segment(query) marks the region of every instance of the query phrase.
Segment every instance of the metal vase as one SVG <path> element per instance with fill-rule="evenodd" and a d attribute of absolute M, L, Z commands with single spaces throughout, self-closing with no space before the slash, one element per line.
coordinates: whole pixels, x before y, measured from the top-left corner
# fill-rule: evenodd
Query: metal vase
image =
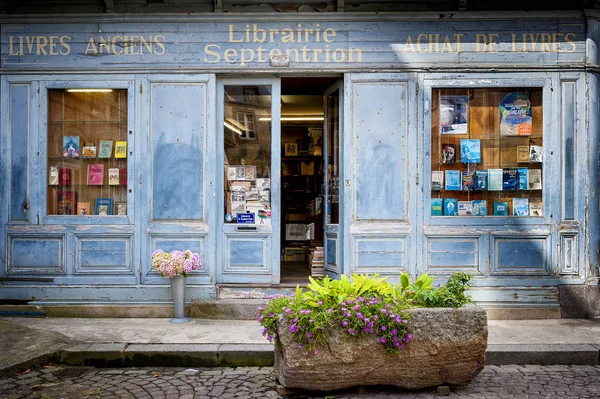
<path fill-rule="evenodd" d="M 185 278 L 182 276 L 171 277 L 170 279 L 174 309 L 175 317 L 169 321 L 172 323 L 186 323 L 190 321 L 190 319 L 185 317 Z"/>

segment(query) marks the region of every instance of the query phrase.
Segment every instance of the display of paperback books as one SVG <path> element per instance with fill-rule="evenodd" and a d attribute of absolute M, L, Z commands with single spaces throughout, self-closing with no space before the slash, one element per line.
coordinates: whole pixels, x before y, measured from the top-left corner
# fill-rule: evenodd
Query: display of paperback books
<path fill-rule="evenodd" d="M 89 143 L 85 142 L 84 145 L 82 149 L 82 158 L 95 158 L 96 156 L 96 147 L 95 143 Z"/>
<path fill-rule="evenodd" d="M 543 216 L 543 206 L 542 202 L 538 201 L 533 201 L 529 203 L 529 215 L 532 216 Z"/>
<path fill-rule="evenodd" d="M 445 190 L 461 190 L 462 185 L 461 184 L 461 174 L 459 170 L 446 170 L 445 173 L 445 179 L 446 181 L 445 186 Z"/>
<path fill-rule="evenodd" d="M 518 189 L 521 190 L 527 190 L 528 188 L 528 168 L 517 168 L 518 178 Z"/>
<path fill-rule="evenodd" d="M 474 186 L 473 175 L 466 172 L 461 172 L 462 187 L 462 191 L 472 191 L 474 190 Z"/>
<path fill-rule="evenodd" d="M 432 171 L 432 179 L 431 183 L 432 187 L 432 190 L 437 191 L 442 191 L 444 187 L 443 182 L 444 184 L 444 171 Z"/>
<path fill-rule="evenodd" d="M 126 158 L 127 154 L 127 141 L 116 141 L 115 146 L 115 158 Z"/>
<path fill-rule="evenodd" d="M 114 143 L 110 140 L 100 140 L 99 145 L 98 158 L 110 158 L 112 154 L 112 143 Z"/>
<path fill-rule="evenodd" d="M 529 190 L 542 190 L 542 170 L 540 169 L 529 169 L 528 172 L 528 186 Z"/>
<path fill-rule="evenodd" d="M 502 191 L 503 189 L 503 170 L 501 169 L 488 169 L 488 191 Z"/>
<path fill-rule="evenodd" d="M 443 201 L 443 208 L 444 206 L 443 212 L 444 216 L 457 216 L 458 214 L 458 200 L 455 198 L 444 198 Z"/>
<path fill-rule="evenodd" d="M 494 216 L 508 216 L 508 203 L 504 202 L 494 202 Z"/>
<path fill-rule="evenodd" d="M 442 145 L 442 163 L 445 164 L 451 164 L 455 163 L 455 155 L 456 153 L 455 144 L 445 143 L 443 144 Z"/>
<path fill-rule="evenodd" d="M 481 161 L 480 139 L 460 139 L 460 155 L 462 163 L 480 163 Z"/>
<path fill-rule="evenodd" d="M 119 184 L 123 186 L 127 186 L 127 168 L 121 168 L 119 171 Z"/>
<path fill-rule="evenodd" d="M 117 202 L 115 203 L 116 213 L 118 215 L 127 215 L 127 202 Z"/>
<path fill-rule="evenodd" d="M 108 177 L 109 185 L 119 185 L 119 168 L 109 168 L 108 171 Z"/>
<path fill-rule="evenodd" d="M 77 207 L 77 192 L 73 191 L 56 190 L 55 207 L 55 215 L 74 215 L 76 211 Z"/>
<path fill-rule="evenodd" d="M 473 200 L 472 203 L 472 211 L 474 216 L 487 216 L 487 201 L 485 200 Z"/>
<path fill-rule="evenodd" d="M 516 216 L 528 216 L 529 214 L 529 199 L 527 198 L 513 198 L 513 215 Z"/>
<path fill-rule="evenodd" d="M 49 169 L 49 185 L 59 185 L 59 171 L 57 167 L 51 166 Z"/>
<path fill-rule="evenodd" d="M 84 201 L 82 201 L 77 203 L 77 215 L 82 216 L 87 216 L 92 215 L 91 210 L 91 206 L 90 202 Z"/>
<path fill-rule="evenodd" d="M 489 171 L 483 170 L 477 170 L 474 172 L 473 179 L 473 189 L 476 191 L 483 191 L 487 190 L 488 172 Z"/>
<path fill-rule="evenodd" d="M 469 216 L 473 215 L 473 212 L 472 205 L 471 201 L 458 201 L 458 216 Z"/>
<path fill-rule="evenodd" d="M 63 136 L 63 144 L 62 153 L 64 158 L 80 158 L 80 140 L 79 136 Z"/>
<path fill-rule="evenodd" d="M 517 147 L 517 162 L 530 162 L 530 152 L 529 154 L 530 149 L 529 146 L 524 146 L 520 145 L 518 146 Z"/>
<path fill-rule="evenodd" d="M 95 214 L 104 216 L 107 215 L 112 215 L 112 208 L 113 202 L 112 198 L 96 198 L 95 205 Z"/>
<path fill-rule="evenodd" d="M 309 258 L 311 273 L 313 277 L 324 277 L 324 246 L 318 246 L 311 250 L 311 254 L 310 252 Z"/>
<path fill-rule="evenodd" d="M 530 148 L 530 162 L 535 163 L 541 163 L 543 160 L 543 147 L 541 146 L 535 145 L 531 145 Z"/>
<path fill-rule="evenodd" d="M 442 216 L 443 214 L 443 199 L 439 198 L 432 198 L 431 201 L 431 216 Z"/>
<path fill-rule="evenodd" d="M 59 168 L 58 171 L 59 171 L 58 180 L 59 185 L 66 186 L 70 185 L 71 184 L 72 174 L 72 170 L 69 168 Z"/>
<path fill-rule="evenodd" d="M 104 165 L 102 164 L 91 164 L 89 165 L 88 166 L 88 175 L 87 184 L 90 185 L 103 185 L 104 169 Z"/>
<path fill-rule="evenodd" d="M 515 136 L 532 135 L 532 116 L 531 105 L 528 93 L 520 93 L 511 93 L 504 96 L 500 103 L 500 134 L 503 136 Z"/>
<path fill-rule="evenodd" d="M 517 169 L 503 169 L 503 183 L 502 190 L 505 191 L 517 190 L 518 188 L 518 174 Z"/>

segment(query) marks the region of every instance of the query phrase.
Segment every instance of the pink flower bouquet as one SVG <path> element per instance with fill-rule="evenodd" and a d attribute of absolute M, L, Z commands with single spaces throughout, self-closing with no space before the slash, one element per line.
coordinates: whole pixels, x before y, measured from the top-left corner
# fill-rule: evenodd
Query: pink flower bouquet
<path fill-rule="evenodd" d="M 187 274 L 193 270 L 197 270 L 200 265 L 200 259 L 198 253 L 193 253 L 189 250 L 184 251 L 174 250 L 169 253 L 159 249 L 152 253 L 152 267 L 164 277 L 174 277 L 182 275 L 187 278 Z"/>

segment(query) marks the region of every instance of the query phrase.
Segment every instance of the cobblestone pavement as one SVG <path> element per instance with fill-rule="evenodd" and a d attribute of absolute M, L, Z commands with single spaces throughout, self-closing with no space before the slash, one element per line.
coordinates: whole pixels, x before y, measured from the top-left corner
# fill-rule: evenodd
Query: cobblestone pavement
<path fill-rule="evenodd" d="M 278 394 L 272 368 L 219 368 L 197 369 L 171 368 L 136 368 L 102 369 L 48 365 L 7 379 L 0 379 L 0 398 L 160 398 L 201 399 L 220 398 L 244 399 L 255 398 L 292 398 L 303 399 L 316 398 L 327 399 L 342 398 L 381 399 L 404 398 L 438 398 L 436 390 L 410 391 L 375 388 L 355 389 L 324 394 L 312 393 Z M 482 398 L 600 398 L 600 366 L 487 366 L 473 382 L 465 387 L 451 391 L 449 397 Z"/>

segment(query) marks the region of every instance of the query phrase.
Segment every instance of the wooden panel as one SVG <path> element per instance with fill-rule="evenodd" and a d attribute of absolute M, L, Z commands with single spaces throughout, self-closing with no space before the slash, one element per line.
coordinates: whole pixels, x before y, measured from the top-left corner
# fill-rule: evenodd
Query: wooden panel
<path fill-rule="evenodd" d="M 203 195 L 204 157 L 203 151 L 205 136 L 205 114 L 206 88 L 204 84 L 152 84 L 151 123 L 153 150 L 153 174 L 153 219 L 158 220 L 202 220 L 204 201 Z"/>
<path fill-rule="evenodd" d="M 466 238 L 460 237 L 427 237 L 427 271 L 433 274 L 450 274 L 456 271 L 462 271 L 470 273 L 479 273 L 480 264 L 479 263 L 479 237 L 473 237 Z"/>
<path fill-rule="evenodd" d="M 407 106 L 406 102 L 407 86 L 406 82 L 386 82 L 382 83 L 355 83 L 353 92 L 354 114 L 353 130 L 356 137 L 356 180 L 355 191 L 356 205 L 355 214 L 356 219 L 379 220 L 403 220 L 407 218 L 407 175 L 406 164 Z"/>
<path fill-rule="evenodd" d="M 29 141 L 29 121 L 30 103 L 29 99 L 30 89 L 30 85 L 17 85 L 11 84 L 9 93 L 10 97 L 10 140 L 11 144 L 10 153 L 10 221 L 27 221 L 27 211 L 23 205 L 29 201 L 28 179 L 29 171 L 28 152 L 30 148 Z"/>
<path fill-rule="evenodd" d="M 562 219 L 565 220 L 573 220 L 575 216 L 576 199 L 575 194 L 575 186 L 576 159 L 577 155 L 576 150 L 577 146 L 576 137 L 576 82 L 562 82 L 561 86 L 562 94 L 562 124 L 561 128 L 563 160 L 562 171 Z"/>
<path fill-rule="evenodd" d="M 131 258 L 132 254 L 131 247 L 131 237 L 127 236 L 123 237 L 113 236 L 76 236 L 76 251 L 75 274 L 133 274 L 134 270 Z"/>
<path fill-rule="evenodd" d="M 8 273 L 47 274 L 66 274 L 66 269 L 64 259 L 64 236 L 60 235 L 46 235 L 43 237 L 8 235 Z"/>
<path fill-rule="evenodd" d="M 524 238 L 500 237 L 493 237 L 493 252 L 492 275 L 545 275 L 549 274 L 547 269 L 548 265 L 548 238 L 538 238 L 528 237 Z"/>
<path fill-rule="evenodd" d="M 225 257 L 226 261 L 223 270 L 223 275 L 230 274 L 229 280 L 234 275 L 239 275 L 241 280 L 236 282 L 248 282 L 253 280 L 253 275 L 271 275 L 270 248 L 270 237 L 263 235 L 256 234 L 244 237 L 241 233 L 238 235 L 227 235 L 223 238 L 227 241 L 225 247 L 226 252 Z M 258 277 L 262 281 L 265 277 Z"/>
<path fill-rule="evenodd" d="M 355 237 L 353 247 L 355 248 L 354 261 L 356 272 L 377 272 L 381 274 L 392 274 L 396 275 L 406 267 L 406 249 L 405 238 L 377 237 Z"/>
<path fill-rule="evenodd" d="M 326 238 L 327 243 L 326 248 L 327 252 L 325 255 L 326 264 L 325 265 L 325 269 L 332 272 L 336 273 L 338 272 L 338 268 L 337 264 L 338 260 L 337 246 L 338 242 L 337 235 L 331 236 L 326 234 Z"/>

